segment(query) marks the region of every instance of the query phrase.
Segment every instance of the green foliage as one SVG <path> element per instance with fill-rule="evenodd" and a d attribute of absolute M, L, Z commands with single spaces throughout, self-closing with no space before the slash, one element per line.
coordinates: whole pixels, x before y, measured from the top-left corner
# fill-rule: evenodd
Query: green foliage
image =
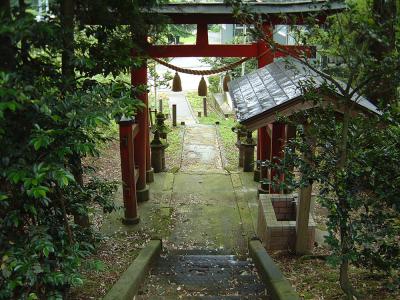
<path fill-rule="evenodd" d="M 157 35 L 156 29 L 142 25 L 148 23 L 145 16 L 139 13 L 140 6 L 151 6 L 157 1 L 81 1 L 75 8 L 75 25 L 71 36 L 65 19 L 68 14 L 60 9 L 61 2 L 67 5 L 70 1 L 52 1 L 51 16 L 45 16 L 42 22 L 36 22 L 29 7 L 22 1 L 10 11 L 1 11 L 0 21 L 2 25 L 0 32 L 1 50 L 5 49 L 7 64 L 0 63 L 0 179 L 0 299 L 58 299 L 67 298 L 69 287 L 83 284 L 78 270 L 82 259 L 94 251 L 98 237 L 90 226 L 88 218 L 89 212 L 94 205 L 102 207 L 104 212 L 110 212 L 115 209 L 112 197 L 116 189 L 116 183 L 83 176 L 87 170 L 83 168 L 82 161 L 86 156 L 99 156 L 99 147 L 109 140 L 110 129 L 122 115 L 131 116 L 144 107 L 135 96 L 147 87 L 140 87 L 132 91 L 131 86 L 119 78 L 120 74 L 141 63 L 140 59 L 131 60 L 130 55 L 131 48 L 137 48 L 132 39 L 147 30 Z M 96 17 L 99 25 L 84 25 L 86 18 Z M 118 25 L 114 22 L 123 18 L 127 25 Z M 116 15 L 110 16 L 111 11 Z"/>
<path fill-rule="evenodd" d="M 300 55 L 299 61 L 320 76 L 326 82 L 317 90 L 312 79 L 303 81 L 301 88 L 305 99 L 321 107 L 298 113 L 290 120 L 281 119 L 296 125 L 305 125 L 298 129 L 298 137 L 285 148 L 285 159 L 263 162 L 267 167 L 277 169 L 277 175 L 269 181 L 278 190 L 293 190 L 316 183 L 319 191 L 318 196 L 320 202 L 329 212 L 327 225 L 329 233 L 327 240 L 333 250 L 330 262 L 340 266 L 340 285 L 348 299 L 363 298 L 353 288 L 349 279 L 349 264 L 372 270 L 376 269 L 386 272 L 388 288 L 399 287 L 399 264 L 400 260 L 399 225 L 400 205 L 398 196 L 400 192 L 399 185 L 400 172 L 399 155 L 399 106 L 400 66 L 399 47 L 400 29 L 398 15 L 398 1 L 347 1 L 348 9 L 328 17 L 325 25 L 321 26 L 313 14 L 305 17 L 305 28 L 297 30 L 296 35 L 300 43 L 307 45 L 317 45 L 320 56 L 337 58 L 340 63 L 333 66 L 324 60 L 321 66 L 313 64 Z M 250 12 L 243 1 L 231 0 L 235 13 L 244 21 L 254 23 L 255 36 L 262 37 L 272 51 L 280 47 L 260 29 L 260 18 Z M 362 113 L 356 103 L 363 100 L 358 95 L 365 95 L 380 108 L 382 114 Z M 293 175 L 293 167 L 302 173 L 301 179 Z M 279 180 L 280 174 L 285 174 L 285 183 Z M 326 99 L 334 99 L 336 105 L 331 105 Z"/>
<path fill-rule="evenodd" d="M 77 153 L 80 157 L 98 155 L 97 143 L 106 139 L 102 132 L 113 119 L 114 113 L 119 114 L 128 111 L 123 98 L 110 98 L 109 87 L 91 90 L 84 94 L 74 93 L 63 98 L 55 92 L 51 93 L 39 84 L 28 86 L 13 76 L 2 73 L 0 93 L 4 95 L 3 102 L 16 104 L 5 106 L 0 123 L 3 130 L 0 136 L 1 144 L 5 146 L 0 150 L 1 158 L 1 219 L 0 232 L 2 264 L 2 288 L 0 292 L 0 298 L 4 299 L 24 297 L 29 294 L 32 299 L 34 294 L 38 297 L 60 297 L 71 286 L 82 283 L 77 270 L 81 258 L 93 250 L 93 238 L 90 230 L 81 230 L 66 216 L 77 215 L 86 215 L 89 204 L 98 203 L 108 212 L 113 209 L 111 196 L 116 184 L 92 181 L 82 187 L 76 183 L 70 163 L 73 153 Z M 34 91 L 39 95 L 35 100 L 30 97 L 30 91 Z M 118 94 L 118 89 L 112 88 L 112 92 Z"/>
<path fill-rule="evenodd" d="M 212 75 L 214 76 L 209 76 L 208 79 L 209 84 L 208 88 L 211 93 L 217 93 L 219 92 L 220 82 L 220 76 L 218 75 Z"/>
<path fill-rule="evenodd" d="M 310 134 L 315 141 L 316 152 L 306 161 L 304 156 L 313 152 L 302 128 L 298 128 L 297 138 L 291 141 L 285 150 L 285 158 L 277 164 L 268 162 L 267 166 L 278 169 L 278 173 L 272 184 L 278 189 L 294 190 L 314 182 L 319 188 L 318 200 L 329 212 L 329 221 L 327 225 L 329 233 L 327 240 L 334 251 L 329 261 L 336 266 L 345 259 L 357 266 L 387 272 L 387 286 L 392 289 L 399 286 L 400 253 L 399 240 L 400 202 L 398 196 L 400 192 L 400 147 L 399 114 L 388 113 L 383 116 L 353 117 L 350 122 L 347 153 L 348 157 L 346 164 L 343 168 L 338 167 L 341 158 L 343 124 L 336 121 L 334 108 L 330 108 L 316 110 L 311 113 L 300 113 L 297 117 L 306 118 L 310 127 Z M 301 180 L 290 171 L 296 167 L 302 174 Z M 285 182 L 280 182 L 278 176 L 285 173 Z M 348 236 L 343 236 L 344 227 Z M 342 252 L 345 245 L 346 253 Z"/>

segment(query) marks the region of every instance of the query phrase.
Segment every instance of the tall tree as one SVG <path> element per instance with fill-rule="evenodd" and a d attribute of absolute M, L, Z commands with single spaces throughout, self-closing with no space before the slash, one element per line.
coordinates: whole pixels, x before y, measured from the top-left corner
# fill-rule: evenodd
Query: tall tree
<path fill-rule="evenodd" d="M 399 19 L 392 1 L 377 1 L 369 2 L 363 7 L 349 1 L 347 10 L 327 18 L 325 27 L 321 28 L 317 21 L 318 17 L 312 15 L 306 19 L 306 30 L 298 32 L 301 42 L 309 45 L 316 44 L 329 55 L 340 58 L 343 63 L 338 67 L 327 66 L 323 71 L 300 54 L 295 59 L 320 76 L 325 81 L 320 89 L 316 89 L 312 74 L 302 85 L 306 100 L 321 104 L 323 108 L 298 113 L 294 120 L 307 120 L 309 127 L 313 128 L 310 134 L 316 142 L 317 151 L 310 157 L 310 147 L 302 129 L 300 130 L 298 139 L 294 141 L 296 151 L 286 148 L 286 156 L 280 163 L 266 162 L 269 166 L 282 171 L 291 170 L 290 165 L 298 167 L 305 175 L 298 181 L 291 173 L 287 173 L 285 184 L 293 187 L 308 186 L 312 181 L 319 184 L 319 200 L 327 209 L 329 213 L 328 229 L 329 233 L 328 241 L 333 250 L 330 261 L 340 267 L 340 286 L 349 299 L 362 298 L 352 286 L 349 266 L 352 264 L 386 272 L 389 284 L 393 287 L 399 284 L 400 253 L 398 236 L 400 235 L 398 223 L 400 210 L 399 198 L 392 196 L 399 193 L 400 170 L 398 161 L 400 145 L 399 118 L 399 98 L 394 91 L 400 87 Z M 263 39 L 272 51 L 279 51 L 290 55 L 274 41 L 272 37 L 264 34 L 260 20 L 268 23 L 268 17 L 254 15 L 242 1 L 232 1 L 234 6 L 234 10 L 243 22 L 253 24 L 257 38 Z M 355 112 L 356 102 L 363 101 L 361 95 L 373 95 L 376 104 L 382 109 L 379 114 L 362 115 Z M 334 107 L 326 103 L 326 95 L 338 95 L 337 105 L 342 109 L 342 116 L 338 118 Z M 272 179 L 272 184 L 282 185 L 278 177 Z M 375 14 L 365 14 L 365 10 Z"/>
<path fill-rule="evenodd" d="M 0 69 L 10 71 L 14 69 L 16 64 L 15 59 L 15 50 L 13 46 L 11 36 L 3 33 L 0 36 L 0 51 L 2 54 L 2 58 L 0 61 Z M 0 19 L 1 23 L 5 25 L 9 23 L 11 19 L 11 9 L 10 0 L 0 0 Z"/>

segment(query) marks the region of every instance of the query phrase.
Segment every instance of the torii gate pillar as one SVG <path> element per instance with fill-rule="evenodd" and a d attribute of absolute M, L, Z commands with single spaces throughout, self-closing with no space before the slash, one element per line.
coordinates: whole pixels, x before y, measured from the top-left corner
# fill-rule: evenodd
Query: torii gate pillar
<path fill-rule="evenodd" d="M 149 134 L 148 111 L 148 97 L 146 88 L 147 82 L 147 60 L 143 59 L 141 67 L 137 68 L 132 68 L 131 73 L 131 85 L 143 90 L 136 97 L 143 102 L 144 106 L 141 110 L 139 110 L 136 116 L 136 121 L 140 129 L 135 139 L 135 148 L 136 162 L 139 168 L 139 176 L 136 187 L 137 199 L 140 202 L 149 200 L 149 188 L 146 183 L 147 171 L 147 161 L 149 153 L 148 152 Z M 138 54 L 133 53 L 133 57 Z"/>

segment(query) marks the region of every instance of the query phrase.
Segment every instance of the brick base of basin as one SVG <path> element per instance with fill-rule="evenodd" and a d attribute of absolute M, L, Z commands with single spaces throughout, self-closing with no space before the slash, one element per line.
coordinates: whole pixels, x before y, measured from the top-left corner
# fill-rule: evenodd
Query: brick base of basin
<path fill-rule="evenodd" d="M 296 238 L 296 225 L 297 203 L 297 195 L 267 194 L 260 194 L 258 204 L 258 220 L 257 233 L 264 246 L 267 250 L 295 250 Z M 315 224 L 311 214 L 309 217 L 308 240 L 308 250 L 312 251 L 315 239 Z"/>

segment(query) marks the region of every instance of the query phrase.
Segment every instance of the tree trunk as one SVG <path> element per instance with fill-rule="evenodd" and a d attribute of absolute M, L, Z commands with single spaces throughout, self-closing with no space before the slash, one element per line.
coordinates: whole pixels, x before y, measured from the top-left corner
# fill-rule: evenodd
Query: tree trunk
<path fill-rule="evenodd" d="M 349 264 L 348 259 L 343 259 L 341 264 L 340 267 L 340 284 L 341 288 L 344 292 L 349 300 L 359 299 L 359 294 L 353 287 L 349 279 L 348 268 L 349 270 Z"/>
<path fill-rule="evenodd" d="M 77 153 L 73 153 L 71 158 L 70 159 L 71 170 L 76 182 L 82 187 L 84 183 L 83 182 L 83 172 L 82 161 L 80 155 Z M 90 223 L 89 218 L 87 214 L 81 215 L 83 214 L 74 214 L 74 223 L 79 225 L 82 227 L 86 228 L 90 226 Z"/>
<path fill-rule="evenodd" d="M 349 261 L 347 257 L 351 249 L 350 247 L 351 239 L 348 226 L 349 220 L 349 212 L 350 208 L 346 197 L 342 191 L 337 191 L 338 201 L 339 226 L 341 247 L 341 253 L 342 261 L 340 267 L 340 284 L 343 291 L 347 296 L 347 298 L 353 300 L 355 296 L 358 299 L 358 294 L 352 286 L 349 277 L 348 271 L 349 265 Z M 348 147 L 349 125 L 351 116 L 350 111 L 351 99 L 345 99 L 345 106 L 342 131 L 340 150 L 340 157 L 338 163 L 337 170 L 338 172 L 345 171 L 348 161 Z M 338 182 L 336 186 L 341 185 Z"/>
<path fill-rule="evenodd" d="M 62 66 L 63 88 L 64 92 L 73 90 L 75 85 L 74 83 L 75 79 L 74 66 L 73 60 L 74 62 L 74 0 L 61 0 L 61 19 L 63 47 L 62 54 Z"/>
<path fill-rule="evenodd" d="M 16 49 L 14 44 L 13 46 L 11 37 L 7 34 L 0 34 L 0 51 L 1 55 L 0 64 L 0 70 L 5 71 L 11 71 L 15 70 L 16 66 Z M 0 0 L 0 25 L 11 21 L 11 17 L 10 0 Z"/>
<path fill-rule="evenodd" d="M 75 88 L 74 52 L 74 14 L 75 0 L 61 0 L 61 19 L 63 48 L 62 53 L 62 90 L 64 93 L 72 92 Z M 72 172 L 77 183 L 81 186 L 83 186 L 83 170 L 81 158 L 79 153 L 73 153 L 69 162 L 71 166 Z M 86 228 L 90 226 L 89 218 L 87 214 L 84 215 L 74 214 L 74 222 L 79 225 Z"/>
<path fill-rule="evenodd" d="M 302 187 L 299 192 L 299 200 L 297 213 L 296 220 L 296 255 L 303 255 L 308 254 L 311 250 L 309 246 L 309 233 L 308 228 L 311 203 L 312 195 L 312 182 L 310 181 L 308 186 Z M 312 157 L 314 152 L 315 142 L 310 132 L 310 124 L 304 124 L 304 129 L 305 141 L 309 147 L 309 152 L 303 154 L 304 156 L 304 160 L 311 165 L 312 161 Z"/>

